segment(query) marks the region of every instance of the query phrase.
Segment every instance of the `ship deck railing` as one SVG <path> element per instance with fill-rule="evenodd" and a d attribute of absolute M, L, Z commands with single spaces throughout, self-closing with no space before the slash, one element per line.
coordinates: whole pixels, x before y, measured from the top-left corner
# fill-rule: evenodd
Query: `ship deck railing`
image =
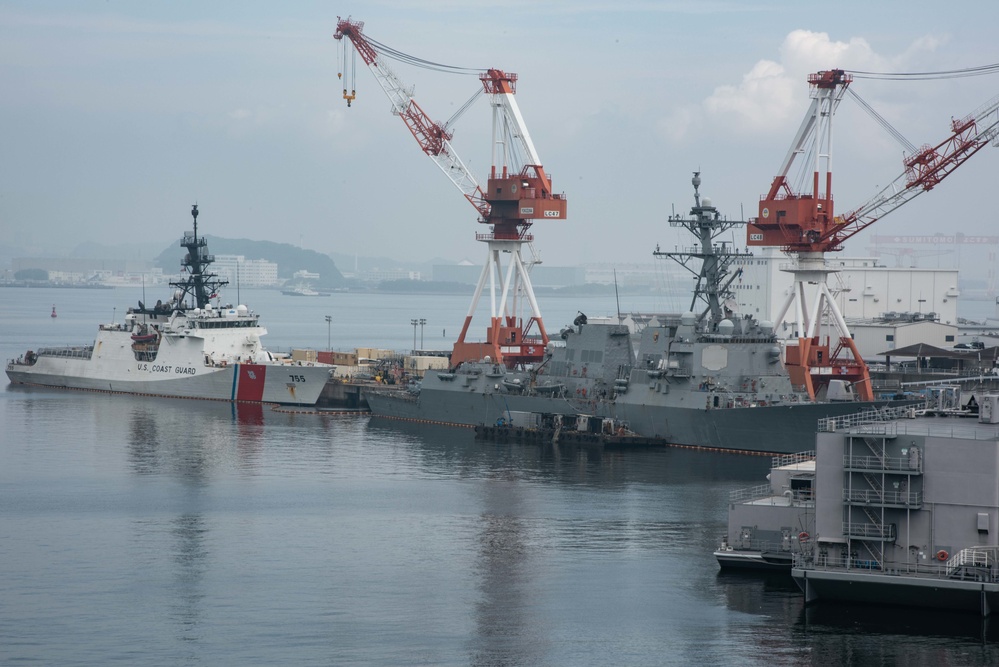
<path fill-rule="evenodd" d="M 42 356 L 68 358 L 73 358 L 88 359 L 92 358 L 94 346 L 78 346 L 76 347 L 50 348 L 41 348 L 34 353 L 40 357 Z"/>
<path fill-rule="evenodd" d="M 922 494 L 918 492 L 907 492 L 890 490 L 858 489 L 843 489 L 843 500 L 848 503 L 894 506 L 918 506 L 922 504 Z"/>
<path fill-rule="evenodd" d="M 921 418 L 921 409 L 914 406 L 896 406 L 864 411 L 849 415 L 818 419 L 818 432 L 842 432 L 855 435 L 872 435 L 892 438 L 902 435 L 914 435 L 947 437 L 977 440 L 999 440 L 999 425 L 981 423 L 958 417 L 952 419 L 930 418 Z"/>
<path fill-rule="evenodd" d="M 772 458 L 771 469 L 780 468 L 810 462 L 814 462 L 816 458 L 816 452 L 813 450 L 791 454 L 776 455 Z"/>
<path fill-rule="evenodd" d="M 734 544 L 727 544 L 725 545 L 734 551 L 757 551 L 763 553 L 791 553 L 801 550 L 796 546 L 798 543 L 796 538 L 792 538 L 788 542 L 767 540 L 748 539 L 750 540 L 737 539 Z"/>
<path fill-rule="evenodd" d="M 888 471 L 917 473 L 922 472 L 922 458 L 915 459 L 908 456 L 902 457 L 881 457 L 870 455 L 843 455 L 843 465 L 845 469 L 850 470 Z"/>
<path fill-rule="evenodd" d="M 770 484 L 765 484 L 752 487 L 731 491 L 729 495 L 729 503 L 743 503 L 763 498 L 772 495 L 772 490 Z"/>
<path fill-rule="evenodd" d="M 866 573 L 934 580 L 969 580 L 987 583 L 999 583 L 999 547 L 974 547 L 962 550 L 946 561 L 939 561 L 930 554 L 926 554 L 926 559 L 915 562 L 883 562 L 855 557 L 827 558 L 816 560 L 811 552 L 805 553 L 792 552 L 792 567 L 809 570 Z"/>
<path fill-rule="evenodd" d="M 811 489 L 795 489 L 786 488 L 777 494 L 769 483 L 752 487 L 731 491 L 729 495 L 729 503 L 734 504 L 766 505 L 787 507 L 798 505 L 814 505 L 814 495 Z"/>
<path fill-rule="evenodd" d="M 999 564 L 999 546 L 987 546 L 985 547 L 972 547 L 961 550 L 947 561 L 947 566 L 953 571 L 958 568 L 967 567 L 996 569 Z"/>

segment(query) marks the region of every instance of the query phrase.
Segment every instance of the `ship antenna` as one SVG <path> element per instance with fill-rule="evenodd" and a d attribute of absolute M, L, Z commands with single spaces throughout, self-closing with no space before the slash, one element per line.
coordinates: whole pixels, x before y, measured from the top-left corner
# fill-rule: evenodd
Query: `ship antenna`
<path fill-rule="evenodd" d="M 616 274 L 616 267 L 613 272 L 614 278 L 615 295 L 616 301 L 617 313 L 617 317 L 620 325 L 622 321 L 618 289 L 618 286 Z"/>

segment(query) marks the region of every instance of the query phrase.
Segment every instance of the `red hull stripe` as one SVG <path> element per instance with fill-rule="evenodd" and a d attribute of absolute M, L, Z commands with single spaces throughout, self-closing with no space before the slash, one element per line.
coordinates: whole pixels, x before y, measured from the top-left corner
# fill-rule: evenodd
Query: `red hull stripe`
<path fill-rule="evenodd" d="M 237 384 L 235 394 L 236 401 L 261 401 L 264 393 L 266 374 L 267 367 L 263 365 L 247 364 L 240 364 L 237 368 Z"/>

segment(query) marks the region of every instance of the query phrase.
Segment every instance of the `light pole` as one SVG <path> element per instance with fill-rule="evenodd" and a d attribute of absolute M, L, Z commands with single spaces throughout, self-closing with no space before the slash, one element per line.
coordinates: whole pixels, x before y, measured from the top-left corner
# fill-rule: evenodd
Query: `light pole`
<path fill-rule="evenodd" d="M 326 315 L 325 320 L 328 326 L 328 342 L 327 351 L 331 351 L 331 324 L 332 318 L 330 315 Z"/>
<path fill-rule="evenodd" d="M 411 323 L 414 329 L 414 335 L 413 350 L 415 353 L 416 349 L 416 328 L 419 323 L 419 319 L 411 319 Z"/>
<path fill-rule="evenodd" d="M 419 321 L 420 327 L 420 349 L 423 350 L 424 348 L 424 326 L 426 323 L 426 319 L 421 318 Z"/>

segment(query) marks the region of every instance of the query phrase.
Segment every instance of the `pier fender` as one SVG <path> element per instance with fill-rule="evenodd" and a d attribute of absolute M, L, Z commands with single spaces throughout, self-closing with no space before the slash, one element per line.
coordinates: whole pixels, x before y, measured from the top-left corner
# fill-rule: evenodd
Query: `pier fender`
<path fill-rule="evenodd" d="M 949 556 L 948 552 L 945 550 L 939 550 L 936 554 L 937 560 L 943 562 L 948 560 Z"/>

